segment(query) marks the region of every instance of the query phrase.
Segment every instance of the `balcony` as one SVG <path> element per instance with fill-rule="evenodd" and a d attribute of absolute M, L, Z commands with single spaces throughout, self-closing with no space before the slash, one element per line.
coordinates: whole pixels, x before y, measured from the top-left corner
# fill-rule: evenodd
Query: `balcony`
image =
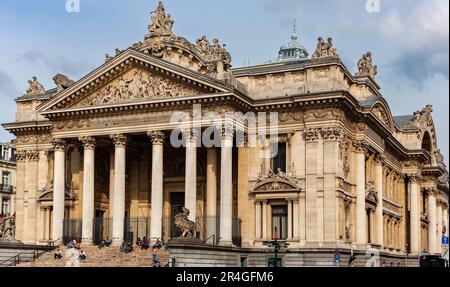
<path fill-rule="evenodd" d="M 11 193 L 11 195 L 14 191 L 14 187 L 12 185 L 6 184 L 0 184 L 0 192 L 5 193 Z"/>

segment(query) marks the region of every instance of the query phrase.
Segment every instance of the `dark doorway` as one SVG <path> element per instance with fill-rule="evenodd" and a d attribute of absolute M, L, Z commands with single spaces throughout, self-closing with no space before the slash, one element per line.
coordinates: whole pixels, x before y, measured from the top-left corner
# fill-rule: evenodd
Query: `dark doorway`
<path fill-rule="evenodd" d="M 104 238 L 103 238 L 104 218 L 104 211 L 100 210 L 96 210 L 95 212 L 94 227 L 94 242 L 95 244 L 99 244 Z"/>
<path fill-rule="evenodd" d="M 170 193 L 171 212 L 170 215 L 170 239 L 181 236 L 181 232 L 175 225 L 175 216 L 181 212 L 185 204 L 185 193 Z"/>

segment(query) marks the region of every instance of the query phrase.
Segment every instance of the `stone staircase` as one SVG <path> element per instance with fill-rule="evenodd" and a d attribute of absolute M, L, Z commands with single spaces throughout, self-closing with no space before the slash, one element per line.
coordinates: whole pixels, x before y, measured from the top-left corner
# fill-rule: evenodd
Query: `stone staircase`
<path fill-rule="evenodd" d="M 95 246 L 82 246 L 82 249 L 86 252 L 87 258 L 84 262 L 79 261 L 79 267 L 151 267 L 153 266 L 151 250 L 143 251 L 139 249 L 127 254 L 119 252 L 119 247 L 104 248 L 100 250 Z M 65 257 L 65 253 L 68 249 L 64 246 L 61 250 L 63 254 L 63 258 L 59 260 L 54 260 L 54 252 L 48 252 L 39 257 L 38 259 L 32 262 L 27 262 L 19 264 L 15 267 L 65 267 L 67 261 Z M 160 262 L 162 267 L 168 266 L 169 260 L 169 252 L 163 248 L 157 251 L 157 258 Z"/>

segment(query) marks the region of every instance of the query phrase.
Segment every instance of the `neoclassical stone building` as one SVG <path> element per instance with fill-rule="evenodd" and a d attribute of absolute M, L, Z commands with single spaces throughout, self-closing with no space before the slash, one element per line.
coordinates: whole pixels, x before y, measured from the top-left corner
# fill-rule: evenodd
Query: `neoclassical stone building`
<path fill-rule="evenodd" d="M 193 43 L 172 33 L 173 20 L 160 3 L 144 40 L 106 57 L 105 63 L 76 82 L 62 75 L 54 76 L 56 88 L 47 90 L 33 77 L 27 94 L 17 99 L 16 122 L 2 125 L 16 136 L 17 160 L 17 239 L 31 243 L 77 238 L 88 244 L 110 235 L 116 243 L 145 236 L 167 241 L 178 235 L 172 219 L 184 205 L 190 210 L 190 218 L 198 223 L 198 236 L 209 244 L 240 247 L 244 250 L 264 250 L 263 242 L 276 237 L 289 243 L 290 249 L 299 253 L 333 249 L 366 251 L 376 249 L 388 258 L 399 260 L 422 253 L 439 253 L 441 236 L 448 233 L 448 174 L 437 144 L 431 106 L 408 116 L 393 116 L 376 80 L 377 67 L 372 64 L 372 55 L 367 52 L 357 64 L 358 73 L 354 74 L 343 64 L 331 40 L 320 39 L 311 58 L 294 33 L 291 42 L 281 48 L 278 59 L 258 66 L 231 69 L 231 56 L 217 39 L 210 43 L 204 36 Z M 255 131 L 247 121 L 237 121 L 231 114 L 277 113 L 277 135 L 250 140 Z M 200 120 L 211 112 L 220 115 L 214 119 L 228 124 L 218 129 L 218 145 L 206 147 L 202 141 L 212 122 Z M 185 139 L 185 146 L 173 146 L 171 137 L 180 124 L 171 118 L 179 111 L 187 112 L 186 126 L 195 124 L 197 129 L 183 129 L 180 139 Z M 240 141 L 229 125 L 245 135 Z M 201 105 L 200 113 L 192 108 Z"/>

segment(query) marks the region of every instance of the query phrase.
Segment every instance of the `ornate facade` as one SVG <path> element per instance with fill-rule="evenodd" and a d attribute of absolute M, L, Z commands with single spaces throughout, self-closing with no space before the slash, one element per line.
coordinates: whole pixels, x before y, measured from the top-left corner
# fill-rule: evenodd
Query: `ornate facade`
<path fill-rule="evenodd" d="M 76 82 L 61 75 L 54 77 L 56 88 L 46 91 L 34 77 L 26 95 L 17 98 L 16 122 L 2 125 L 16 136 L 17 159 L 16 238 L 31 243 L 77 238 L 88 244 L 110 235 L 116 243 L 145 236 L 167 241 L 176 236 L 175 215 L 185 206 L 190 210 L 189 219 L 197 223 L 197 236 L 208 243 L 247 248 L 262 248 L 264 241 L 277 237 L 290 243 L 290 249 L 305 250 L 338 248 L 359 250 L 376 249 L 390 256 L 404 257 L 408 254 L 440 253 L 440 237 L 448 232 L 448 175 L 437 142 L 430 106 L 409 116 L 394 117 L 375 79 L 377 68 L 372 63 L 372 56 L 369 52 L 359 61 L 357 75 L 351 74 L 341 61 L 331 38 L 326 41 L 320 38 L 311 59 L 303 58 L 257 66 L 232 69 L 230 55 L 217 39 L 211 43 L 203 36 L 193 43 L 172 33 L 173 20 L 160 3 L 144 39 L 125 50 L 116 50 L 115 56 L 106 55 L 105 64 Z M 265 136 L 252 145 L 247 136 L 235 143 L 236 135 L 225 128 L 220 130 L 217 147 L 206 147 L 201 140 L 210 125 L 196 119 L 212 112 L 219 114 L 222 121 L 235 126 L 246 135 L 252 135 L 249 121 L 240 123 L 228 115 L 235 113 L 278 113 L 276 138 Z M 181 111 L 187 113 L 199 132 L 183 131 L 185 146 L 173 147 L 171 134 L 180 124 L 173 122 L 173 114 Z M 201 110 L 196 113 L 192 105 L 201 105 Z"/>
<path fill-rule="evenodd" d="M 6 144 L 0 143 L 0 173 L 1 177 L 0 184 L 0 217 L 8 215 L 13 215 L 15 212 L 15 195 L 16 165 L 16 157 L 15 150 L 11 144 Z"/>

